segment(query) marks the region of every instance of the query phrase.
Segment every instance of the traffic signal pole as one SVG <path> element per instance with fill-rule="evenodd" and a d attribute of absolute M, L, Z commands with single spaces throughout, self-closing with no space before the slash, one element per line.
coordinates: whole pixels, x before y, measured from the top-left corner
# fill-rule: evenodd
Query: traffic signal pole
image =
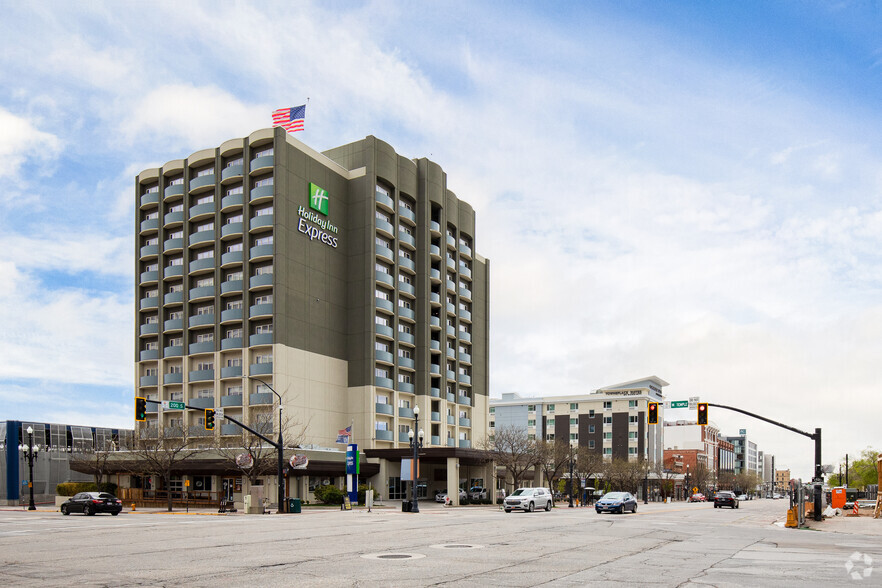
<path fill-rule="evenodd" d="M 815 428 L 815 433 L 810 433 L 748 411 L 735 407 L 713 403 L 705 403 L 709 406 L 730 410 L 741 413 L 788 430 L 795 433 L 802 435 L 814 440 L 815 446 L 814 459 L 815 471 L 813 480 L 814 492 L 814 521 L 822 521 L 821 507 L 822 505 L 822 495 L 821 488 L 823 481 L 821 446 L 821 438 L 822 440 L 821 428 Z"/>

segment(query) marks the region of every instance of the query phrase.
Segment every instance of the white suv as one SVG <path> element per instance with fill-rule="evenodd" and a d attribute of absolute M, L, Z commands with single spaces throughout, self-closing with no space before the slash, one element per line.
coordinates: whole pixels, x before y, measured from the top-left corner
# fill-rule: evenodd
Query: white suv
<path fill-rule="evenodd" d="M 519 488 L 504 499 L 504 510 L 508 513 L 515 509 L 519 509 L 528 512 L 532 512 L 537 509 L 543 508 L 547 511 L 550 511 L 552 507 L 552 496 L 548 488 Z"/>

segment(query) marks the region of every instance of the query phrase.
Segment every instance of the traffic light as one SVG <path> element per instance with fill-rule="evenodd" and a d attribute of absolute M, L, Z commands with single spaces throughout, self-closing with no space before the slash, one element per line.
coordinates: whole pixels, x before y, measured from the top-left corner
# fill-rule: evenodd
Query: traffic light
<path fill-rule="evenodd" d="M 147 403 L 145 398 L 139 397 L 135 397 L 135 421 L 146 421 Z"/>
<path fill-rule="evenodd" d="M 212 409 L 205 409 L 204 428 L 209 431 L 213 431 L 215 427 L 215 411 Z"/>
<path fill-rule="evenodd" d="M 697 410 L 697 424 L 702 425 L 708 425 L 708 403 L 698 403 Z"/>
<path fill-rule="evenodd" d="M 648 402 L 648 424 L 658 424 L 658 403 L 652 402 Z"/>

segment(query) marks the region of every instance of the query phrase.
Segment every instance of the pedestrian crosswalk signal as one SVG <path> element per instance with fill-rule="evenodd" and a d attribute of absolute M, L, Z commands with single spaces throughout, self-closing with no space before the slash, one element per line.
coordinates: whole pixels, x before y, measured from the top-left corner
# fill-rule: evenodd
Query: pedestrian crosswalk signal
<path fill-rule="evenodd" d="M 136 397 L 135 400 L 136 401 L 135 408 L 135 421 L 146 421 L 146 399 L 141 397 Z"/>
<path fill-rule="evenodd" d="M 650 402 L 648 405 L 648 424 L 658 424 L 658 403 Z"/>
<path fill-rule="evenodd" d="M 708 403 L 698 403 L 697 410 L 697 424 L 702 425 L 708 425 Z"/>

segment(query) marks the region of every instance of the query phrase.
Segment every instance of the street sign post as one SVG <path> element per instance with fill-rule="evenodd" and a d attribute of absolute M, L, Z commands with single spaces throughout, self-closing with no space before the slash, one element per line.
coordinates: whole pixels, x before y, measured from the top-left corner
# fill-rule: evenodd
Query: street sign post
<path fill-rule="evenodd" d="M 688 408 L 689 406 L 689 401 L 671 401 L 670 404 L 670 408 L 674 409 L 675 408 Z"/>

